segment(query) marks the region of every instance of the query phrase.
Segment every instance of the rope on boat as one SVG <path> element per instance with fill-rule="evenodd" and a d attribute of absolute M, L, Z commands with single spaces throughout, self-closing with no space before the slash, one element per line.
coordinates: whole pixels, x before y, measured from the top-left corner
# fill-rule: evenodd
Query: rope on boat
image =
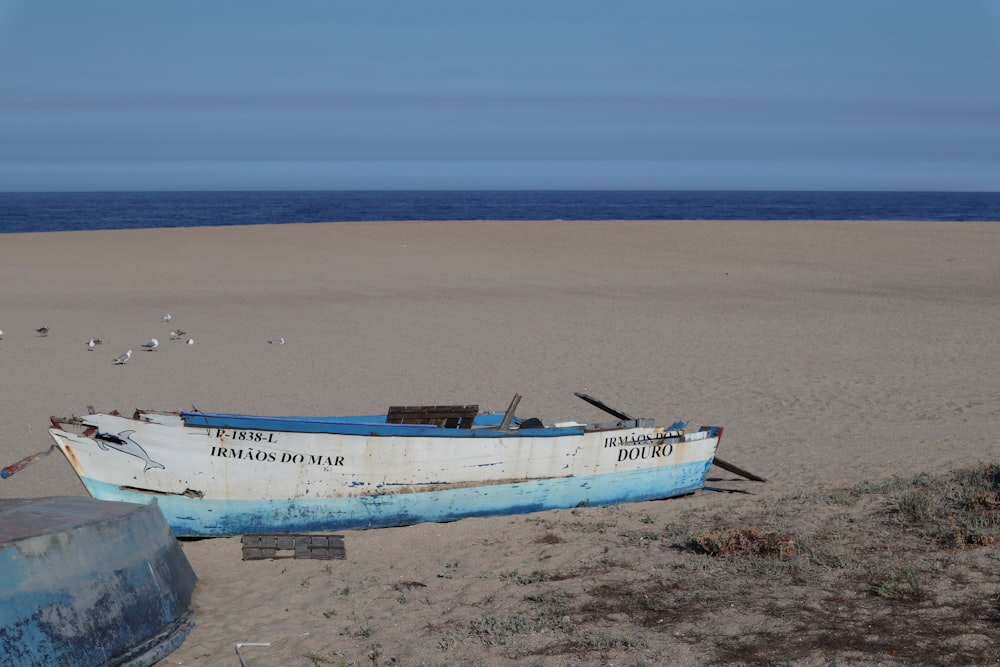
<path fill-rule="evenodd" d="M 28 456 L 20 460 L 15 463 L 0 469 L 0 478 L 5 479 L 12 476 L 29 465 L 51 453 L 57 446 L 53 444 L 48 449 Z"/>

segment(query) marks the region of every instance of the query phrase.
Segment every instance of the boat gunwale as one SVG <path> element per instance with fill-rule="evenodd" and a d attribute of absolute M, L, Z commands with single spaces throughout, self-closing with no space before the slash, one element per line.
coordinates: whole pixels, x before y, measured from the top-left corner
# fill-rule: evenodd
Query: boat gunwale
<path fill-rule="evenodd" d="M 179 415 L 184 421 L 184 426 L 199 428 L 222 428 L 285 432 L 307 432 L 352 435 L 387 436 L 415 436 L 449 438 L 497 437 L 502 438 L 533 437 L 561 437 L 581 435 L 586 431 L 625 429 L 652 425 L 652 420 L 641 419 L 600 424 L 575 424 L 563 426 L 546 426 L 539 428 L 518 428 L 504 431 L 498 428 L 500 422 L 477 425 L 473 424 L 472 429 L 443 427 L 432 424 L 410 424 L 388 423 L 384 415 L 333 417 L 272 416 L 180 411 Z M 503 413 L 488 412 L 482 413 L 477 417 L 498 417 Z"/>

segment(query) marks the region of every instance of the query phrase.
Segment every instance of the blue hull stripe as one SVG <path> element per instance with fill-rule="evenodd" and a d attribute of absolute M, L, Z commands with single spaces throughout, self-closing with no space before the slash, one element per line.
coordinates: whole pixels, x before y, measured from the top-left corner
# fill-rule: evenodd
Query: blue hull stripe
<path fill-rule="evenodd" d="M 200 499 L 181 496 L 163 496 L 132 492 L 88 478 L 82 480 L 95 498 L 148 504 L 154 498 L 177 536 L 230 535 L 258 532 L 305 532 L 398 526 L 427 522 L 442 522 L 466 518 L 516 514 L 574 507 L 582 504 L 605 505 L 665 498 L 692 492 L 702 488 L 711 461 L 653 467 L 625 472 L 413 493 L 339 498 L 316 498 L 252 500 Z"/>
<path fill-rule="evenodd" d="M 218 413 L 200 413 L 180 412 L 186 426 L 228 429 L 239 429 L 282 432 L 315 433 L 374 436 L 432 436 L 438 438 L 474 438 L 481 437 L 494 438 L 553 437 L 583 434 L 583 427 L 549 427 L 508 431 L 499 431 L 494 428 L 500 425 L 503 415 L 491 414 L 477 415 L 475 423 L 477 429 L 443 428 L 435 425 L 417 424 L 387 424 L 384 416 L 330 417 L 286 417 L 258 416 Z"/>

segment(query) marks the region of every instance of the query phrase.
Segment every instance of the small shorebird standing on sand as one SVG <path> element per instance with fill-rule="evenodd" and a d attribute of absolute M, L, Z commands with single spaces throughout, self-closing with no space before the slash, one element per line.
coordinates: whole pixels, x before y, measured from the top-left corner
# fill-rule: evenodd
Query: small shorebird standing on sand
<path fill-rule="evenodd" d="M 179 329 L 174 329 L 176 330 L 171 331 L 169 335 L 171 340 L 175 340 L 179 339 L 188 333 Z"/>
<path fill-rule="evenodd" d="M 168 322 L 171 321 L 172 318 L 170 314 L 168 313 L 162 317 L 162 321 L 164 322 Z"/>
<path fill-rule="evenodd" d="M 128 350 L 128 351 L 122 354 L 115 359 L 114 362 L 115 365 L 123 365 L 127 363 L 131 357 L 132 353 L 132 350 Z"/>
<path fill-rule="evenodd" d="M 280 337 L 275 339 L 267 341 L 271 344 L 278 345 L 283 345 L 285 342 L 283 337 Z"/>
<path fill-rule="evenodd" d="M 41 337 L 46 337 L 49 330 L 48 327 L 44 326 L 41 327 L 35 330 L 37 334 Z"/>
<path fill-rule="evenodd" d="M 156 338 L 152 338 L 150 341 L 142 345 L 143 348 L 148 351 L 153 351 L 158 347 L 159 343 Z"/>
<path fill-rule="evenodd" d="M 87 346 L 88 351 L 93 351 L 97 342 L 93 339 L 92 339 L 88 341 Z"/>

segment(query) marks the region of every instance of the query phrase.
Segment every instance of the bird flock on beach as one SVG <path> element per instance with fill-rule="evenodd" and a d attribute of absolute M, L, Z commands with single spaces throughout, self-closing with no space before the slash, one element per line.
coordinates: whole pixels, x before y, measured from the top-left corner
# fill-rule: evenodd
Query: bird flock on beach
<path fill-rule="evenodd" d="M 194 345 L 194 339 L 190 337 L 186 338 L 187 332 L 177 328 L 170 331 L 168 335 L 171 341 L 185 340 L 186 345 Z M 133 349 L 128 349 L 113 359 L 112 364 L 125 366 L 131 359 L 133 355 Z M 151 337 L 148 341 L 138 346 L 142 351 L 151 352 L 156 351 L 160 346 L 159 338 Z M 104 343 L 103 339 L 94 337 L 86 341 L 86 349 L 91 352 Z M 46 325 L 34 329 L 35 337 L 48 337 L 50 330 Z M 283 337 L 267 340 L 270 345 L 282 345 L 286 342 Z M 172 321 L 172 316 L 168 313 L 162 316 L 161 322 L 167 323 Z M 0 341 L 4 341 L 4 332 L 0 328 Z"/>

